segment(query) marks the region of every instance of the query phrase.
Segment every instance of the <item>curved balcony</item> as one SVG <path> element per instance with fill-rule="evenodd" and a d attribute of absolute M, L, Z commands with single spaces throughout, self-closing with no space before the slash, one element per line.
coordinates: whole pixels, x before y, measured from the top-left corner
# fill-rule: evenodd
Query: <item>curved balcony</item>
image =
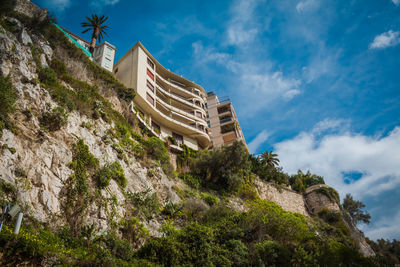
<path fill-rule="evenodd" d="M 206 121 L 206 113 L 202 108 L 195 104 L 194 104 L 183 97 L 175 94 L 171 92 L 166 91 L 165 88 L 163 88 L 159 86 L 156 87 L 156 88 L 160 94 L 167 98 L 170 98 L 179 103 L 187 106 L 193 109 L 193 111 L 200 112 L 202 115 L 202 117 L 196 117 Z M 188 112 L 188 113 L 193 115 L 192 113 Z"/>
<path fill-rule="evenodd" d="M 191 120 L 204 126 L 207 128 L 207 124 L 203 118 L 200 118 L 191 113 L 188 112 L 173 106 L 163 100 L 162 98 L 158 97 L 157 96 L 156 102 L 162 102 L 162 103 L 168 111 L 173 111 L 183 116 L 190 118 Z"/>
<path fill-rule="evenodd" d="M 173 83 L 167 80 L 158 73 L 156 71 L 156 83 L 158 78 L 160 80 L 163 82 L 167 85 L 174 88 L 179 90 L 179 91 L 189 95 L 190 97 L 195 98 L 201 101 L 202 104 L 205 104 L 205 102 L 203 98 L 201 96 L 194 93 L 190 90 L 179 85 L 175 83 Z M 197 87 L 196 89 L 198 90 Z"/>

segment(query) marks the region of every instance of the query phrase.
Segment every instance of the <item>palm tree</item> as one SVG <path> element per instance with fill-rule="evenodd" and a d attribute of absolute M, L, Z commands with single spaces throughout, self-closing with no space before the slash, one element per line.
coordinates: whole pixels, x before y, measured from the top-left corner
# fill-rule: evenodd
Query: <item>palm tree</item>
<path fill-rule="evenodd" d="M 106 31 L 110 29 L 112 29 L 108 26 L 102 25 L 108 18 L 103 15 L 100 17 L 94 14 L 90 18 L 86 16 L 87 22 L 82 22 L 81 25 L 83 27 L 88 27 L 88 29 L 86 29 L 81 33 L 85 33 L 89 31 L 89 30 L 93 30 L 92 35 L 92 37 L 90 45 L 89 52 L 93 53 L 96 45 L 96 40 L 98 39 L 100 43 L 102 38 L 103 38 L 103 34 L 107 35 Z"/>
<path fill-rule="evenodd" d="M 271 151 L 267 151 L 261 154 L 261 158 L 264 163 L 268 166 L 274 167 L 279 165 L 279 159 L 277 157 L 278 155 L 273 153 L 272 149 Z"/>

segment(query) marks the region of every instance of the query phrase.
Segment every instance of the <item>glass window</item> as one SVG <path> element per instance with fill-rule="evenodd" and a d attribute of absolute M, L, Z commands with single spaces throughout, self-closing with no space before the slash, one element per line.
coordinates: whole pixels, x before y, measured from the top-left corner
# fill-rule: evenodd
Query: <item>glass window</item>
<path fill-rule="evenodd" d="M 109 68 L 111 65 L 111 60 L 109 59 L 105 59 L 105 67 Z"/>
<path fill-rule="evenodd" d="M 147 101 L 153 105 L 154 105 L 154 98 L 152 96 L 151 97 L 149 93 L 147 93 L 146 96 Z"/>
<path fill-rule="evenodd" d="M 148 65 L 150 65 L 153 70 L 154 68 L 154 64 L 148 57 L 147 60 Z"/>
<path fill-rule="evenodd" d="M 107 48 L 107 55 L 110 56 L 112 55 L 112 50 L 109 48 Z"/>
<path fill-rule="evenodd" d="M 154 91 L 154 87 L 151 83 L 151 82 L 147 80 L 147 86 L 153 93 Z"/>
<path fill-rule="evenodd" d="M 152 80 L 154 81 L 154 75 L 148 68 L 147 70 L 147 74 L 151 79 Z"/>

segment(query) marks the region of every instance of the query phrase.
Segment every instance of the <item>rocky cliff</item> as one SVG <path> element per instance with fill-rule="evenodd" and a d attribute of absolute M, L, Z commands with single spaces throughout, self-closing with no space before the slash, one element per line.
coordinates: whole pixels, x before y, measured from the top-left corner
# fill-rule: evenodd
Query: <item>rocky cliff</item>
<path fill-rule="evenodd" d="M 11 86 L 11 93 L 6 97 L 15 99 L 11 112 L 3 116 L 0 139 L 0 178 L 2 193 L 1 200 L 20 204 L 27 218 L 43 223 L 51 223 L 51 229 L 59 229 L 68 224 L 72 232 L 87 224 L 101 232 L 106 232 L 125 219 L 138 216 L 144 228 L 148 228 L 150 236 L 157 237 L 166 232 L 159 228 L 167 222 L 169 217 L 158 216 L 148 207 L 140 207 L 155 202 L 163 210 L 180 205 L 190 205 L 192 209 L 205 210 L 212 206 L 214 200 L 205 193 L 195 193 L 178 178 L 165 158 L 162 149 L 158 152 L 157 141 L 141 136 L 146 130 L 139 127 L 129 108 L 131 91 L 117 82 L 112 75 L 96 66 L 71 44 L 53 27 L 51 32 L 43 32 L 36 24 L 44 23 L 45 17 L 37 8 L 24 0 L 15 8 L 19 13 L 3 17 L 0 29 L 0 69 L 3 86 Z M 337 202 L 314 188 L 307 190 L 304 195 L 285 187 L 278 187 L 256 178 L 254 184 L 256 189 L 256 198 L 275 202 L 288 211 L 312 217 L 323 209 L 340 212 Z M 230 207 L 242 211 L 248 210 L 244 199 L 239 196 L 215 196 L 214 198 L 227 200 Z M 372 251 L 363 248 L 364 255 L 372 255 Z M 357 240 L 367 246 L 360 234 Z M 175 166 L 176 155 L 171 155 Z"/>

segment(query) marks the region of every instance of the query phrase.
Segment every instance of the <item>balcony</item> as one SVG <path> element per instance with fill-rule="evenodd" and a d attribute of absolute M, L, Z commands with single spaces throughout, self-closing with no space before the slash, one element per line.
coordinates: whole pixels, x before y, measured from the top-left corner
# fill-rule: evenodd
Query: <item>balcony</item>
<path fill-rule="evenodd" d="M 193 92 L 191 88 L 190 89 L 185 87 L 180 83 L 173 80 L 169 81 L 165 79 L 160 75 L 157 73 L 156 79 L 158 79 L 164 83 L 183 92 L 188 94 L 192 97 L 194 97 L 201 100 L 203 102 L 204 102 L 203 98 L 199 95 Z M 162 86 L 164 90 L 166 89 L 164 88 L 166 87 Z M 159 83 L 160 82 L 156 83 L 159 84 Z"/>
<path fill-rule="evenodd" d="M 221 124 L 232 121 L 232 117 L 225 117 L 221 119 L 220 120 L 220 124 Z"/>

